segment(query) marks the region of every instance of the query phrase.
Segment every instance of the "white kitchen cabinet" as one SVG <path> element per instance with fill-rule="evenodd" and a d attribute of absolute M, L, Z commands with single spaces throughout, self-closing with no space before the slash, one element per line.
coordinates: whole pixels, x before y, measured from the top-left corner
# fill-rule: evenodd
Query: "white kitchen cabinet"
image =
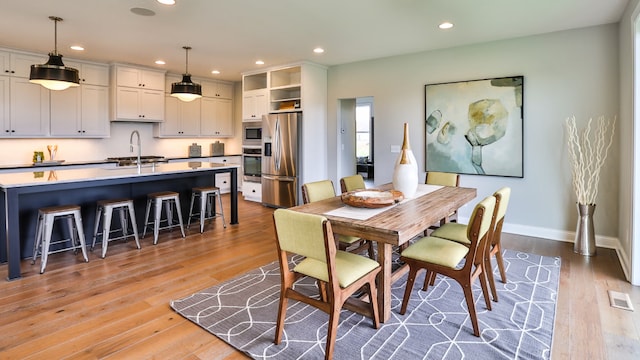
<path fill-rule="evenodd" d="M 172 96 L 166 95 L 165 100 L 165 120 L 156 127 L 156 136 L 161 137 L 192 137 L 200 135 L 201 104 L 200 103 L 201 99 L 197 99 L 190 102 L 184 102 Z"/>
<path fill-rule="evenodd" d="M 4 75 L 11 76 L 15 76 L 25 78 L 29 78 L 30 74 L 31 65 L 38 64 L 43 64 L 47 62 L 49 56 L 39 55 L 35 55 L 18 52 L 6 51 L 0 51 L 0 70 Z"/>
<path fill-rule="evenodd" d="M 233 84 L 224 82 L 214 81 L 201 81 L 200 83 L 202 87 L 202 97 L 209 97 L 229 99 L 233 99 Z"/>
<path fill-rule="evenodd" d="M 235 164 L 240 166 L 237 171 L 237 183 L 238 191 L 242 191 L 242 156 L 217 156 L 209 158 L 209 161 L 213 163 L 228 164 Z M 230 173 L 223 173 L 221 174 L 216 174 L 216 186 L 220 187 L 222 193 L 228 193 L 230 190 L 230 185 L 226 185 L 224 184 L 230 184 Z M 225 186 L 224 192 L 221 184 Z M 220 178 L 217 176 L 220 175 Z"/>
<path fill-rule="evenodd" d="M 75 61 L 68 61 L 63 59 L 64 64 L 69 67 L 75 68 L 79 71 L 79 75 L 80 85 L 88 85 L 109 86 L 109 69 L 107 65 L 81 62 Z"/>
<path fill-rule="evenodd" d="M 60 137 L 109 137 L 108 102 L 108 87 L 82 84 L 81 86 L 61 91 L 51 91 L 51 106 L 50 135 Z"/>
<path fill-rule="evenodd" d="M 269 113 L 269 107 L 267 97 L 268 94 L 266 89 L 260 89 L 258 90 L 245 91 L 243 94 L 243 102 L 242 106 L 243 112 L 243 121 L 262 121 L 262 115 Z"/>
<path fill-rule="evenodd" d="M 245 200 L 257 202 L 262 202 L 262 184 L 257 182 L 251 182 L 245 181 L 242 185 L 242 193 Z"/>
<path fill-rule="evenodd" d="M 164 120 L 164 104 L 165 100 L 164 91 L 165 80 L 163 71 L 153 70 L 114 64 L 111 68 L 111 90 L 112 94 L 111 103 L 111 121 L 120 121 L 160 122 Z"/>
<path fill-rule="evenodd" d="M 228 99 L 217 98 L 201 97 L 201 104 L 202 110 L 201 117 L 201 135 L 215 137 L 233 137 L 233 109 L 232 100 Z"/>
<path fill-rule="evenodd" d="M 153 90 L 159 90 L 164 91 L 165 87 L 165 73 L 162 71 L 125 66 L 120 65 L 116 65 L 111 69 L 115 71 L 116 83 L 117 86 L 121 86 L 137 88 L 143 88 Z"/>
<path fill-rule="evenodd" d="M 111 119 L 113 121 L 130 121 L 153 122 L 160 122 L 164 120 L 164 94 L 162 91 L 141 89 L 122 87 L 115 87 L 115 105 L 112 105 L 114 114 Z"/>
<path fill-rule="evenodd" d="M 78 69 L 80 74 L 80 86 L 67 89 L 63 91 L 51 91 L 51 106 L 50 135 L 60 137 L 109 137 L 109 120 L 108 116 L 109 106 L 109 91 L 108 86 L 109 70 L 107 65 L 68 61 L 64 64 Z"/>
<path fill-rule="evenodd" d="M 28 78 L 2 76 L 3 100 L 2 110 L 4 119 L 0 132 L 0 136 L 21 137 L 41 137 L 47 135 L 50 114 L 49 109 L 49 90 L 37 84 L 30 83 Z M 5 86 L 8 81 L 9 87 Z"/>

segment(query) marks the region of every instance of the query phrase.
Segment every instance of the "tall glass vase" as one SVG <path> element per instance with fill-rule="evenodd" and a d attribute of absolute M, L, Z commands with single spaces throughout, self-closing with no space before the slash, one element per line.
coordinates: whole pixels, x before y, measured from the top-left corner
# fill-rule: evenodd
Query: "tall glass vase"
<path fill-rule="evenodd" d="M 416 192 L 418 184 L 418 169 L 417 162 L 409 144 L 409 134 L 408 123 L 404 123 L 404 136 L 401 151 L 395 164 L 393 176 L 393 185 L 394 189 L 402 192 L 405 198 L 413 198 Z"/>
<path fill-rule="evenodd" d="M 576 231 L 574 246 L 574 252 L 582 255 L 591 256 L 595 256 L 596 254 L 595 234 L 594 229 L 593 216 L 596 204 L 579 204 L 578 202 L 577 207 L 579 216 Z"/>

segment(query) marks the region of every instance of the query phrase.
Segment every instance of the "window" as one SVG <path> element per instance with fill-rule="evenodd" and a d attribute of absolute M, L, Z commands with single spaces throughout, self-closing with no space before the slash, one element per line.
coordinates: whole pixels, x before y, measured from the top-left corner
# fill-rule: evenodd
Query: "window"
<path fill-rule="evenodd" d="M 371 162 L 373 160 L 372 155 L 372 141 L 371 127 L 372 123 L 371 108 L 371 104 L 360 104 L 356 106 L 356 156 L 359 163 Z"/>

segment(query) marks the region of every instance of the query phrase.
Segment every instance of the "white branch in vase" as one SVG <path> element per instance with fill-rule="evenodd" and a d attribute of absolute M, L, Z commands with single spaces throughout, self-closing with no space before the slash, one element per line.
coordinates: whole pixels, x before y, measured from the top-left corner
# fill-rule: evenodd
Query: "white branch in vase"
<path fill-rule="evenodd" d="M 602 116 L 597 119 L 594 133 L 592 134 L 591 129 L 592 119 L 589 120 L 585 129 L 579 134 L 576 124 L 575 116 L 566 119 L 565 124 L 568 135 L 568 147 L 569 157 L 572 168 L 572 184 L 579 204 L 595 204 L 600 177 L 600 173 L 608 154 L 609 149 L 612 145 L 616 119 L 614 116 L 613 121 Z"/>

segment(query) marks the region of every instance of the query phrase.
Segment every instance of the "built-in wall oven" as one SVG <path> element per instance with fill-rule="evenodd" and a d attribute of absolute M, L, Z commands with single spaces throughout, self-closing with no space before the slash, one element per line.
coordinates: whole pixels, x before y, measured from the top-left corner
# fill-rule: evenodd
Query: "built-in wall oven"
<path fill-rule="evenodd" d="M 262 154 L 262 150 L 261 146 L 242 146 L 243 172 L 243 181 L 252 182 L 261 182 L 261 170 Z"/>

